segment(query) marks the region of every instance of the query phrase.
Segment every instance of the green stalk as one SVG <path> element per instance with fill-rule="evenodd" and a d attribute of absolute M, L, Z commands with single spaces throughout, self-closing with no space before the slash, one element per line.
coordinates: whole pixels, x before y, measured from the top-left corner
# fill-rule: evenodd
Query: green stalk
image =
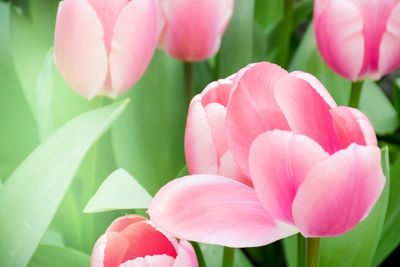
<path fill-rule="evenodd" d="M 192 245 L 195 251 L 197 257 L 198 263 L 198 267 L 206 267 L 206 266 L 203 254 L 202 253 L 201 249 L 198 243 L 196 242 L 190 242 Z"/>
<path fill-rule="evenodd" d="M 307 252 L 307 267 L 318 267 L 319 265 L 319 253 L 320 239 L 318 238 L 307 238 L 306 240 L 307 246 L 306 244 Z"/>
<path fill-rule="evenodd" d="M 353 82 L 351 88 L 351 92 L 349 104 L 350 107 L 357 108 L 359 107 L 359 103 L 362 89 L 364 82 L 365 81 L 356 81 L 358 82 Z"/>
<path fill-rule="evenodd" d="M 298 249 L 297 254 L 297 266 L 300 267 L 305 267 L 306 259 L 306 239 L 299 233 L 297 236 Z"/>
<path fill-rule="evenodd" d="M 234 261 L 234 255 L 235 249 L 233 248 L 228 247 L 224 247 L 223 258 L 222 267 L 233 267 Z"/>
<path fill-rule="evenodd" d="M 194 63 L 190 62 L 183 62 L 184 72 L 184 87 L 186 108 L 188 109 L 190 102 L 193 97 L 195 93 L 195 89 L 194 70 Z"/>
<path fill-rule="evenodd" d="M 286 68 L 288 63 L 290 46 L 290 42 L 293 25 L 294 10 L 294 6 L 295 0 L 285 0 L 284 3 L 284 13 L 282 21 L 280 34 L 279 39 L 279 47 L 276 59 L 276 63 L 284 68 Z"/>

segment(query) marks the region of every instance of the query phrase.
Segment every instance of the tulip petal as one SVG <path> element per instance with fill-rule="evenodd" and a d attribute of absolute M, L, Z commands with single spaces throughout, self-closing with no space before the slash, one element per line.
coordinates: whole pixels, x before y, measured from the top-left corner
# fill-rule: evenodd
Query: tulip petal
<path fill-rule="evenodd" d="M 134 85 L 145 72 L 155 50 L 158 34 L 158 6 L 156 0 L 133 0 L 121 11 L 120 15 L 115 24 L 113 37 L 111 45 L 110 58 L 110 68 L 112 88 L 111 96 L 116 96 Z"/>
<path fill-rule="evenodd" d="M 302 135 L 295 135 L 290 132 L 275 130 L 264 133 L 256 138 L 251 147 L 249 161 L 251 175 L 255 190 L 258 197 L 266 210 L 270 212 L 272 217 L 285 222 L 294 224 L 292 216 L 292 204 L 298 188 L 304 179 L 308 171 L 316 164 L 330 155 L 324 151 L 321 146 L 311 139 Z"/>
<path fill-rule="evenodd" d="M 353 2 L 346 0 L 336 0 L 326 1 L 319 2 L 321 1 L 315 1 L 315 9 L 314 13 L 315 27 L 315 33 L 318 46 L 322 56 L 329 66 L 341 75 L 351 80 L 357 80 L 362 68 L 364 60 L 363 18 L 361 12 Z"/>
<path fill-rule="evenodd" d="M 386 30 L 383 35 L 380 48 L 379 55 L 380 56 L 379 63 L 379 72 L 383 75 L 390 72 L 400 65 L 400 2 L 392 10 L 387 23 Z"/>
<path fill-rule="evenodd" d="M 54 46 L 55 63 L 60 73 L 68 85 L 81 95 L 88 98 L 92 98 L 99 92 L 105 81 L 107 73 L 107 65 L 108 63 L 106 50 L 103 38 L 104 34 L 101 23 L 93 9 L 86 0 L 69 0 L 60 3 L 57 17 L 55 33 Z"/>
<path fill-rule="evenodd" d="M 338 108 L 330 110 L 334 120 L 334 128 L 339 140 L 341 149 L 347 148 L 351 143 L 355 143 L 361 145 L 366 145 L 377 146 L 377 141 L 374 129 L 369 120 L 363 113 L 356 109 L 345 107 L 338 107 Z"/>
<path fill-rule="evenodd" d="M 230 150 L 228 150 L 220 159 L 220 167 L 219 165 L 218 175 L 231 178 L 239 182 L 249 186 L 252 187 L 252 181 L 241 172 L 240 168 L 239 168 L 234 160 Z"/>
<path fill-rule="evenodd" d="M 202 105 L 205 106 L 208 104 L 213 103 L 218 103 L 225 107 L 227 106 L 232 89 L 233 85 L 233 80 L 228 78 L 226 79 L 221 79 L 215 82 L 210 83 L 203 91 L 202 94 Z"/>
<path fill-rule="evenodd" d="M 194 250 L 191 244 L 185 240 L 181 240 L 180 245 L 179 243 L 178 255 L 174 264 L 173 267 L 197 267 L 198 265 L 197 258 Z"/>
<path fill-rule="evenodd" d="M 330 113 L 331 108 L 320 95 L 309 83 L 302 79 L 297 78 L 291 75 L 289 75 L 278 83 L 278 88 L 275 92 L 276 99 L 286 117 L 293 132 L 296 134 L 306 135 L 321 145 L 328 153 L 332 153 L 336 151 L 338 147 L 338 142 L 336 134 L 333 127 L 333 119 Z"/>
<path fill-rule="evenodd" d="M 248 247 L 264 245 L 296 233 L 298 230 L 285 224 L 277 224 L 262 206 L 252 188 L 225 177 L 214 175 L 193 175 L 171 181 L 156 194 L 148 210 L 151 220 L 158 226 L 176 237 L 194 241 L 233 247 Z"/>
<path fill-rule="evenodd" d="M 216 149 L 214 145 L 211 130 L 208 123 L 205 111 L 201 104 L 201 95 L 197 95 L 192 99 L 189 109 L 187 122 L 185 136 L 185 152 L 188 170 L 190 174 L 217 173 L 218 171 L 218 162 Z"/>
<path fill-rule="evenodd" d="M 313 237 L 334 236 L 343 234 L 352 229 L 356 224 L 367 216 L 378 199 L 385 185 L 385 177 L 382 171 L 380 163 L 380 151 L 378 147 L 368 147 L 352 144 L 346 150 L 341 150 L 315 166 L 310 170 L 305 179 L 299 188 L 293 203 L 293 215 L 296 225 L 305 237 Z"/>
<path fill-rule="evenodd" d="M 225 126 L 226 108 L 220 104 L 216 103 L 212 103 L 205 106 L 205 111 L 207 119 L 213 138 L 214 145 L 216 149 L 218 159 L 223 156 L 228 149 L 228 144 L 227 135 L 225 130 Z"/>
<path fill-rule="evenodd" d="M 289 126 L 284 115 L 276 102 L 274 95 L 275 88 L 278 80 L 288 74 L 285 70 L 274 64 L 263 62 L 254 65 L 250 67 L 242 73 L 237 75 L 241 76 L 237 82 L 237 86 L 231 97 L 227 110 L 226 123 L 227 127 L 229 144 L 233 157 L 245 175 L 249 176 L 248 157 L 249 152 L 252 141 L 260 134 L 268 130 L 274 129 L 289 130 Z"/>
<path fill-rule="evenodd" d="M 136 258 L 137 259 L 127 261 L 119 265 L 119 267 L 170 267 L 174 266 L 174 261 L 176 260 L 172 257 L 167 255 L 154 255 L 152 256 L 148 256 Z"/>
<path fill-rule="evenodd" d="M 133 223 L 141 221 L 146 221 L 147 219 L 141 216 L 137 215 L 129 215 L 122 217 L 118 218 L 112 222 L 112 223 L 108 228 L 106 231 L 107 232 L 119 232 L 123 231 L 126 227 Z"/>

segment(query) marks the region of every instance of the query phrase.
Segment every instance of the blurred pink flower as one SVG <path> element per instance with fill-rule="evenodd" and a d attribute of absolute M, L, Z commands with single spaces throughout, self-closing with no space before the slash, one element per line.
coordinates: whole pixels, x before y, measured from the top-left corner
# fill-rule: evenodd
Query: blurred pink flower
<path fill-rule="evenodd" d="M 367 79 L 378 80 L 384 75 L 390 72 L 400 65 L 400 0 L 370 0 L 366 1 L 352 0 L 315 0 L 314 5 L 314 13 L 315 33 L 319 49 L 324 59 L 331 68 L 338 73 L 348 79 L 354 81 L 362 79 Z"/>
<path fill-rule="evenodd" d="M 182 240 L 178 243 L 176 239 L 166 234 L 155 227 L 146 218 L 135 215 L 129 215 L 117 219 L 110 225 L 105 234 L 100 237 L 94 246 L 91 257 L 91 267 L 109 267 L 122 266 L 149 267 L 198 267 L 197 260 L 194 250 L 191 245 L 186 241 Z"/>
<path fill-rule="evenodd" d="M 299 232 L 306 237 L 334 236 L 346 233 L 367 216 L 378 199 L 385 185 L 385 180 L 380 163 L 380 154 L 374 130 L 367 117 L 358 110 L 346 107 L 338 107 L 322 84 L 312 75 L 301 72 L 288 73 L 277 65 L 263 62 L 251 65 L 239 72 L 235 79 L 227 110 L 225 122 L 229 148 L 235 161 L 242 171 L 250 177 L 254 186 L 249 186 L 230 178 L 211 174 L 193 175 L 174 180 L 162 188 L 155 196 L 148 211 L 153 222 L 178 238 L 233 247 L 243 247 L 264 245 Z"/>
<path fill-rule="evenodd" d="M 159 42 L 160 47 L 173 57 L 186 61 L 199 61 L 204 60 L 214 55 L 219 49 L 222 37 L 233 13 L 234 0 L 204 0 L 200 1 L 186 0 L 159 0 L 161 12 L 161 20 L 162 30 Z"/>
<path fill-rule="evenodd" d="M 68 85 L 81 95 L 90 99 L 96 95 L 104 94 L 114 98 L 135 84 L 145 71 L 152 57 L 156 46 L 158 34 L 158 4 L 156 0 L 65 0 L 60 2 L 57 16 L 54 45 L 55 61 L 57 68 Z"/>

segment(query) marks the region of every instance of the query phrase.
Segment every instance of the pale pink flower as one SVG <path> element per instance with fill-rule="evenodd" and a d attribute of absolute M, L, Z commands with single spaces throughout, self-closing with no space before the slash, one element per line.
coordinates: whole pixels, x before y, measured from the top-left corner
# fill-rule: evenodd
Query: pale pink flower
<path fill-rule="evenodd" d="M 92 99 L 95 95 L 104 94 L 114 98 L 135 84 L 145 71 L 155 50 L 158 36 L 158 0 L 63 0 L 59 5 L 56 23 L 54 46 L 55 63 L 61 75 L 69 86 L 81 95 Z"/>
<path fill-rule="evenodd" d="M 198 267 L 197 260 L 194 250 L 189 242 L 182 240 L 179 242 L 173 237 L 156 228 L 150 221 L 143 217 L 135 215 L 128 215 L 117 219 L 110 225 L 105 234 L 100 237 L 94 246 L 91 257 L 91 267 L 113 267 L 117 266 L 126 267 Z"/>
<path fill-rule="evenodd" d="M 211 174 L 193 175 L 174 180 L 162 188 L 155 196 L 148 211 L 153 222 L 178 238 L 233 247 L 243 247 L 264 245 L 299 232 L 306 237 L 334 236 L 346 233 L 367 216 L 378 199 L 385 185 L 385 180 L 380 163 L 380 154 L 374 130 L 367 117 L 358 110 L 346 107 L 338 107 L 322 84 L 310 74 L 299 72 L 289 73 L 276 65 L 264 62 L 252 65 L 241 71 L 235 81 L 227 108 L 226 121 L 226 131 L 228 138 L 228 146 L 238 166 L 252 179 L 253 187 L 243 184 L 231 178 Z"/>
<path fill-rule="evenodd" d="M 233 12 L 234 0 L 203 0 L 199 1 L 187 0 L 159 0 L 161 12 L 161 22 L 162 28 L 159 43 L 160 47 L 173 57 L 186 61 L 199 61 L 204 60 L 216 54 L 219 49 L 222 37 L 230 21 Z"/>
<path fill-rule="evenodd" d="M 400 0 L 314 0 L 314 13 L 315 33 L 319 49 L 326 63 L 335 71 L 346 78 L 354 81 L 367 78 L 367 79 L 378 80 L 384 75 L 390 72 L 400 65 Z"/>

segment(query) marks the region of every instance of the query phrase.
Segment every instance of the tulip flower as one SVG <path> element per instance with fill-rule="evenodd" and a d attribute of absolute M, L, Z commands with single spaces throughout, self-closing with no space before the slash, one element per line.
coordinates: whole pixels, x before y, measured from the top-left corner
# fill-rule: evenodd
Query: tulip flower
<path fill-rule="evenodd" d="M 115 0 L 111 1 L 93 0 L 63 0 L 59 5 L 56 23 L 54 46 L 55 63 L 61 75 L 69 86 L 81 95 L 90 99 L 96 95 L 104 94 L 114 98 L 135 84 L 145 71 L 155 50 L 158 34 L 158 5 L 157 0 Z"/>
<path fill-rule="evenodd" d="M 154 226 L 150 221 L 143 217 L 135 215 L 129 215 L 117 219 L 110 225 L 105 234 L 98 239 L 93 249 L 91 257 L 91 267 L 113 267 L 117 266 L 158 267 L 198 267 L 196 255 L 191 245 L 186 241 L 182 240 L 178 243 L 176 239 L 168 235 Z"/>
<path fill-rule="evenodd" d="M 159 42 L 159 46 L 171 56 L 182 60 L 191 62 L 204 60 L 214 55 L 219 49 L 222 37 L 233 13 L 234 0 L 204 0 L 200 1 L 186 0 L 160 0 L 160 6 L 162 19 L 162 29 Z"/>
<path fill-rule="evenodd" d="M 244 174 L 251 178 L 253 186 L 246 185 L 228 177 L 212 174 L 191 175 L 171 181 L 156 194 L 148 211 L 153 222 L 178 238 L 233 247 L 248 247 L 264 245 L 299 232 L 306 237 L 320 237 L 341 235 L 349 231 L 368 215 L 384 188 L 385 180 L 380 163 L 380 152 L 374 130 L 366 116 L 356 109 L 345 107 L 338 107 L 322 84 L 312 75 L 301 72 L 288 73 L 277 65 L 266 63 L 257 63 L 243 70 L 236 76 L 226 113 L 226 134 L 228 138 L 228 146 L 234 159 Z"/>
<path fill-rule="evenodd" d="M 224 176 L 231 177 L 246 184 L 251 184 L 251 182 L 240 170 L 236 164 L 228 147 L 228 141 L 225 124 L 226 108 L 233 85 L 234 75 L 232 76 L 212 83 L 206 87 L 202 93 L 194 97 L 191 102 L 189 107 L 185 137 L 185 150 L 187 165 L 190 174 L 218 174 Z"/>
<path fill-rule="evenodd" d="M 400 23 L 398 19 L 400 15 L 400 0 L 373 0 L 367 1 L 345 0 L 314 0 L 314 14 L 315 32 L 318 46 L 323 58 L 330 67 L 339 74 L 348 79 L 354 81 L 365 79 L 378 80 L 384 75 L 390 72 L 400 65 Z"/>

